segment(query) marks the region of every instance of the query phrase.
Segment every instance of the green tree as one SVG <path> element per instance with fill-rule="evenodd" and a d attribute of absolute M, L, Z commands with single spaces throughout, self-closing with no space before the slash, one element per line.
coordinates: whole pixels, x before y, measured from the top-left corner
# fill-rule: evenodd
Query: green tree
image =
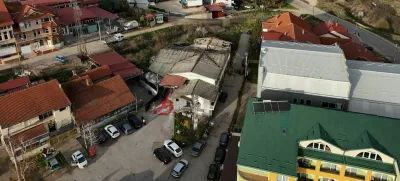
<path fill-rule="evenodd" d="M 128 0 L 100 0 L 100 6 L 101 8 L 113 13 L 118 13 L 127 12 L 129 9 L 129 5 L 127 1 Z"/>

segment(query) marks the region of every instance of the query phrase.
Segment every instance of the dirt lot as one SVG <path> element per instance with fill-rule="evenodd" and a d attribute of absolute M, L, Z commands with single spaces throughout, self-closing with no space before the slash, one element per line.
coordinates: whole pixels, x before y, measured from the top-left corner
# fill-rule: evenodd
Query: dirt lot
<path fill-rule="evenodd" d="M 166 11 L 179 13 L 190 14 L 195 14 L 201 12 L 202 12 L 205 10 L 204 7 L 198 7 L 182 8 L 181 4 L 177 1 L 179 0 L 173 0 L 171 1 L 166 1 L 158 3 L 156 5 L 157 8 L 165 9 Z"/>

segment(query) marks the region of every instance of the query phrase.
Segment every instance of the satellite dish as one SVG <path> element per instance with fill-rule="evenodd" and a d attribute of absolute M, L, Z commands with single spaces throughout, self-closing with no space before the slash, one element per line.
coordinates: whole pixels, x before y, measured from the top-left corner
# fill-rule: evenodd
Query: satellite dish
<path fill-rule="evenodd" d="M 24 27 L 26 25 L 22 22 L 20 22 L 19 25 L 20 27 Z"/>

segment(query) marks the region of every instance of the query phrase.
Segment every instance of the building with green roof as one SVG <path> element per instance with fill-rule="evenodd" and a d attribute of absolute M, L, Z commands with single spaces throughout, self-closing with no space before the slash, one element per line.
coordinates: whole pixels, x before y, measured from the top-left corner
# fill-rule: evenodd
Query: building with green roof
<path fill-rule="evenodd" d="M 363 114 L 292 104 L 287 103 L 287 108 L 283 108 L 282 104 L 274 104 L 277 102 L 264 101 L 257 98 L 250 98 L 247 105 L 245 121 L 242 131 L 237 165 L 238 169 L 237 176 L 238 180 L 274 180 L 283 181 L 306 180 L 335 181 L 350 180 L 399 181 L 399 165 L 397 160 L 400 156 L 400 137 L 396 135 L 400 125 L 399 120 Z"/>

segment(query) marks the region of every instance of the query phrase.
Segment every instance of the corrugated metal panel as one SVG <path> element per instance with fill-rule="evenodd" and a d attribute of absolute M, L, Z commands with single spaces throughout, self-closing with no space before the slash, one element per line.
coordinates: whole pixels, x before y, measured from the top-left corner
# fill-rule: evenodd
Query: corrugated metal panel
<path fill-rule="evenodd" d="M 398 104 L 393 104 L 378 102 L 374 102 L 367 100 L 363 100 L 351 99 L 349 102 L 349 106 L 348 110 L 352 112 L 355 112 L 368 114 L 386 117 L 400 119 L 400 105 Z"/>

